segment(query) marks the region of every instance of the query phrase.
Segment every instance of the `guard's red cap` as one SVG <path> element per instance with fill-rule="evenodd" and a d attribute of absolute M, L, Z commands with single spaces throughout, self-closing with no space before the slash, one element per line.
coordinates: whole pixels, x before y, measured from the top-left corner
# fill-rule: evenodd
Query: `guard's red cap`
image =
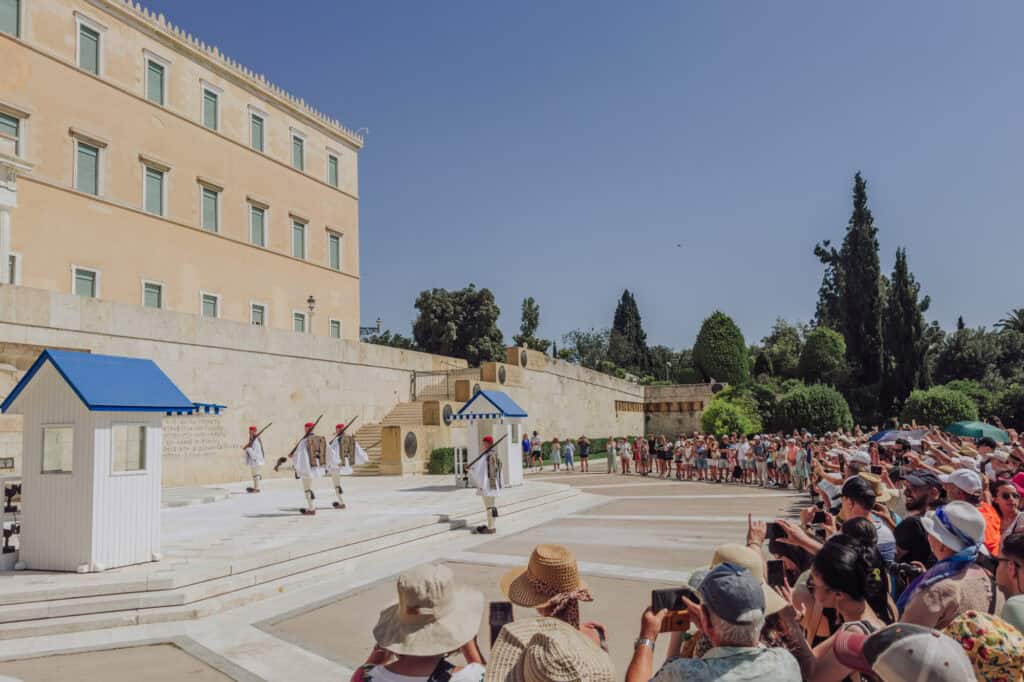
<path fill-rule="evenodd" d="M 316 425 L 312 422 L 308 422 L 304 425 L 306 429 L 310 429 L 314 427 Z"/>
<path fill-rule="evenodd" d="M 254 432 L 258 431 L 258 428 L 255 426 L 250 426 L 249 429 L 250 432 Z"/>
<path fill-rule="evenodd" d="M 485 436 L 482 441 L 486 444 L 493 444 L 494 440 L 495 439 L 491 436 Z"/>
<path fill-rule="evenodd" d="M 336 425 L 336 430 L 341 430 L 345 428 L 345 424 L 341 423 L 340 423 Z"/>

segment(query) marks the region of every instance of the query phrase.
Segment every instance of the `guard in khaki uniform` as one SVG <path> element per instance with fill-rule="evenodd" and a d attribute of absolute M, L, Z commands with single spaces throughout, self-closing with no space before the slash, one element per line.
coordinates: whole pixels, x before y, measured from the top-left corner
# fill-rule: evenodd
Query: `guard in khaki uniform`
<path fill-rule="evenodd" d="M 321 436 L 317 436 L 314 432 L 316 424 L 308 421 L 305 425 L 305 434 L 289 456 L 293 459 L 292 465 L 284 468 L 292 468 L 297 476 L 301 481 L 306 501 L 306 507 L 299 510 L 302 515 L 316 515 L 315 495 L 312 488 L 313 478 L 318 478 L 322 476 L 324 471 L 326 454 L 326 440 Z M 275 470 L 279 469 L 288 459 L 283 457 L 278 460 Z"/>
<path fill-rule="evenodd" d="M 486 513 L 487 523 L 476 528 L 476 532 L 482 534 L 492 534 L 496 532 L 494 519 L 499 515 L 494 500 L 501 492 L 504 486 L 501 460 L 498 454 L 494 449 L 494 438 L 486 435 L 482 440 L 484 454 L 478 458 L 469 471 L 469 479 L 477 489 L 477 494 L 482 497 Z"/>
<path fill-rule="evenodd" d="M 261 476 L 260 471 L 265 462 L 265 456 L 262 442 L 258 434 L 258 430 L 256 426 L 250 426 L 249 431 L 250 439 L 248 444 L 242 447 L 245 453 L 245 465 L 250 468 L 253 484 L 251 487 L 246 488 L 246 493 L 257 493 L 261 492 L 260 486 Z"/>

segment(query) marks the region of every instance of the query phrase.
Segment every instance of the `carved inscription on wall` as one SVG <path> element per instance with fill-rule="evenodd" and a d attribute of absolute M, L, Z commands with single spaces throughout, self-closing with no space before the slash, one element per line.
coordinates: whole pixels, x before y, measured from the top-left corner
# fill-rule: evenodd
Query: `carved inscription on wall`
<path fill-rule="evenodd" d="M 230 447 L 220 415 L 166 416 L 163 421 L 163 457 L 191 457 L 215 455 Z"/>

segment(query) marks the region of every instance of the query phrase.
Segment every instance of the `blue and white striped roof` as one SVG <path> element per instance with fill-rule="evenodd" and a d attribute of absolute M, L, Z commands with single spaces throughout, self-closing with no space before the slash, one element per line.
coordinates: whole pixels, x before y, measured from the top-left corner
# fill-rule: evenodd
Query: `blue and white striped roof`
<path fill-rule="evenodd" d="M 480 390 L 452 418 L 456 420 L 494 420 L 527 418 L 527 413 L 505 393 L 500 391 L 492 391 Z"/>

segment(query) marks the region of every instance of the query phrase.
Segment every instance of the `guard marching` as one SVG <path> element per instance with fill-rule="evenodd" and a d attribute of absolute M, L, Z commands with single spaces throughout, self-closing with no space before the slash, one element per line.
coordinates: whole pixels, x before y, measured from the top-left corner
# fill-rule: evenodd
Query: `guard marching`
<path fill-rule="evenodd" d="M 327 445 L 327 472 L 331 477 L 337 499 L 333 504 L 334 509 L 345 509 L 346 505 L 343 499 L 343 491 L 340 478 L 342 474 L 348 475 L 352 473 L 351 464 L 351 457 L 354 452 L 354 445 L 355 441 L 353 436 L 345 435 L 346 427 L 344 423 L 336 424 L 336 432 L 334 437 Z"/>
<path fill-rule="evenodd" d="M 320 418 L 315 422 L 307 422 L 304 427 L 305 433 L 287 457 L 280 457 L 275 467 L 276 471 L 291 457 L 293 461 L 291 467 L 295 472 L 296 477 L 301 480 L 306 502 L 306 507 L 299 510 L 301 514 L 310 516 L 316 514 L 315 497 L 312 484 L 314 478 L 322 477 L 326 462 L 326 439 L 315 434 L 315 430 Z"/>
<path fill-rule="evenodd" d="M 261 480 L 261 469 L 265 462 L 265 455 L 260 435 L 263 432 L 258 430 L 256 426 L 249 426 L 249 432 L 250 438 L 248 444 L 242 447 L 245 454 L 245 464 L 250 469 L 253 485 L 246 488 L 246 493 L 257 493 L 261 492 L 260 484 Z"/>
<path fill-rule="evenodd" d="M 504 486 L 504 480 L 501 460 L 495 448 L 494 438 L 486 435 L 482 440 L 483 452 L 470 467 L 468 474 L 471 482 L 477 489 L 477 494 L 482 497 L 486 515 L 487 523 L 476 528 L 476 532 L 482 534 L 492 534 L 496 532 L 494 519 L 498 516 L 495 499 L 501 492 Z"/>

